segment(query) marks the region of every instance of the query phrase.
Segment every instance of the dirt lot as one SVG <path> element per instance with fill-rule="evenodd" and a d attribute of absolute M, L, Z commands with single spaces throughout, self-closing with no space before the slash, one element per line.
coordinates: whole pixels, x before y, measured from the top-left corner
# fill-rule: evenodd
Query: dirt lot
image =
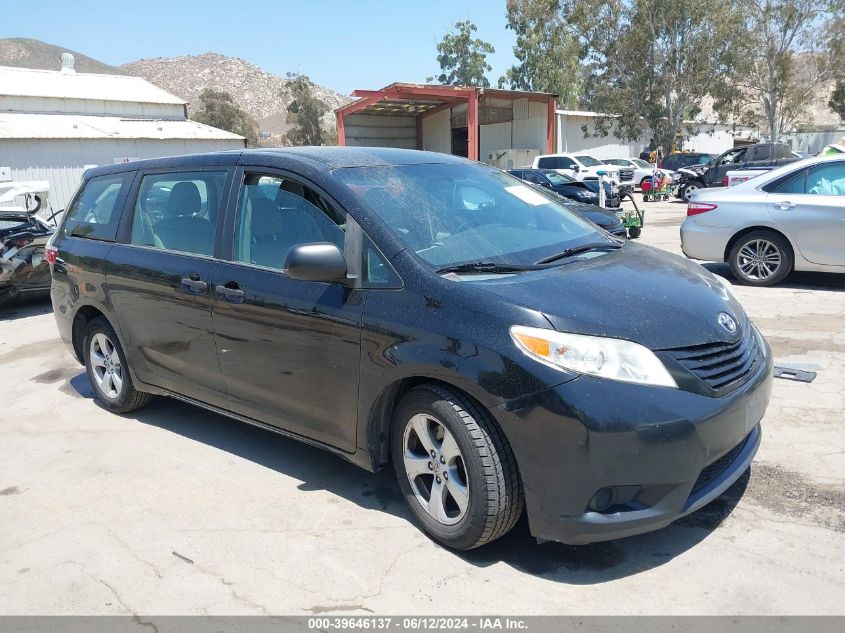
<path fill-rule="evenodd" d="M 389 472 L 371 475 L 320 451 L 165 398 L 130 416 L 117 418 L 94 405 L 85 375 L 58 340 L 49 303 L 0 308 L 0 376 L 5 404 L 0 430 L 0 614 L 361 614 L 620 613 L 711 614 L 845 614 L 845 297 L 845 276 L 800 275 L 773 289 L 737 288 L 737 293 L 774 348 L 777 362 L 819 372 L 813 384 L 776 380 L 772 404 L 764 420 L 764 442 L 750 473 L 719 501 L 661 531 L 620 541 L 576 548 L 557 544 L 535 545 L 524 523 L 495 544 L 463 555 L 444 550 L 422 535 L 411 523 Z M 641 241 L 679 253 L 678 228 L 686 207 L 677 203 L 652 203 Z M 722 266 L 707 266 L 729 276 Z"/>

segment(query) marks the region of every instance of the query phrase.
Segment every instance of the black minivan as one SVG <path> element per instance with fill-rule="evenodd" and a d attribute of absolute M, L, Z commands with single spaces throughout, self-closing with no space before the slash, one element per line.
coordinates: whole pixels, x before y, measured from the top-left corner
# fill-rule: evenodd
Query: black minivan
<path fill-rule="evenodd" d="M 659 528 L 717 498 L 747 469 L 760 443 L 760 422 L 769 401 L 772 373 L 771 351 L 724 281 L 686 259 L 615 238 L 566 209 L 557 199 L 493 167 L 442 154 L 394 149 L 324 147 L 237 151 L 141 161 L 89 170 L 46 252 L 52 268 L 52 301 L 60 333 L 87 371 L 99 404 L 118 414 L 138 409 L 156 395 L 170 396 L 327 449 L 369 470 L 392 463 L 402 492 L 423 530 L 456 550 L 474 548 L 506 534 L 525 511 L 534 537 L 574 544 L 618 538 Z"/>

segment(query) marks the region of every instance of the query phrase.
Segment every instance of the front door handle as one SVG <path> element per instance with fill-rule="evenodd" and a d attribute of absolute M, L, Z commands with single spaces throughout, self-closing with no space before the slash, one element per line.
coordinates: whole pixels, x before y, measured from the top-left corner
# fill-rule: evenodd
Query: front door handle
<path fill-rule="evenodd" d="M 188 288 L 188 292 L 194 294 L 200 294 L 208 290 L 208 284 L 200 279 L 198 274 L 192 274 L 181 279 L 181 283 Z"/>
<path fill-rule="evenodd" d="M 244 298 L 245 293 L 236 282 L 231 281 L 224 285 L 216 285 L 215 288 L 216 293 L 227 301 L 233 303 L 242 303 Z"/>
<path fill-rule="evenodd" d="M 781 210 L 786 210 L 794 208 L 797 204 L 790 201 L 779 201 L 774 203 L 775 207 Z"/>

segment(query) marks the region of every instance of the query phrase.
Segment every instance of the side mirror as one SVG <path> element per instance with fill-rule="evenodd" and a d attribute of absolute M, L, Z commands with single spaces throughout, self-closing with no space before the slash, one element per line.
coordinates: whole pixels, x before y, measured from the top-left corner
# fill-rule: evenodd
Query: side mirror
<path fill-rule="evenodd" d="M 294 245 L 288 252 L 283 263 L 284 272 L 291 278 L 306 281 L 319 281 L 326 282 L 343 280 L 347 273 L 347 265 L 343 254 L 337 246 L 327 242 Z"/>

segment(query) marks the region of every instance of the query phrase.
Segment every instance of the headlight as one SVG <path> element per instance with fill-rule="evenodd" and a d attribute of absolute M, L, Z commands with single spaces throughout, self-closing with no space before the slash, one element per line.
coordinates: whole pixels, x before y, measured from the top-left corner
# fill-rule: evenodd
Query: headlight
<path fill-rule="evenodd" d="M 510 333 L 517 346 L 530 357 L 558 369 L 564 369 L 619 381 L 675 388 L 677 384 L 663 364 L 652 351 L 641 345 L 625 340 L 559 332 L 552 330 L 522 326 L 511 326 Z"/>

